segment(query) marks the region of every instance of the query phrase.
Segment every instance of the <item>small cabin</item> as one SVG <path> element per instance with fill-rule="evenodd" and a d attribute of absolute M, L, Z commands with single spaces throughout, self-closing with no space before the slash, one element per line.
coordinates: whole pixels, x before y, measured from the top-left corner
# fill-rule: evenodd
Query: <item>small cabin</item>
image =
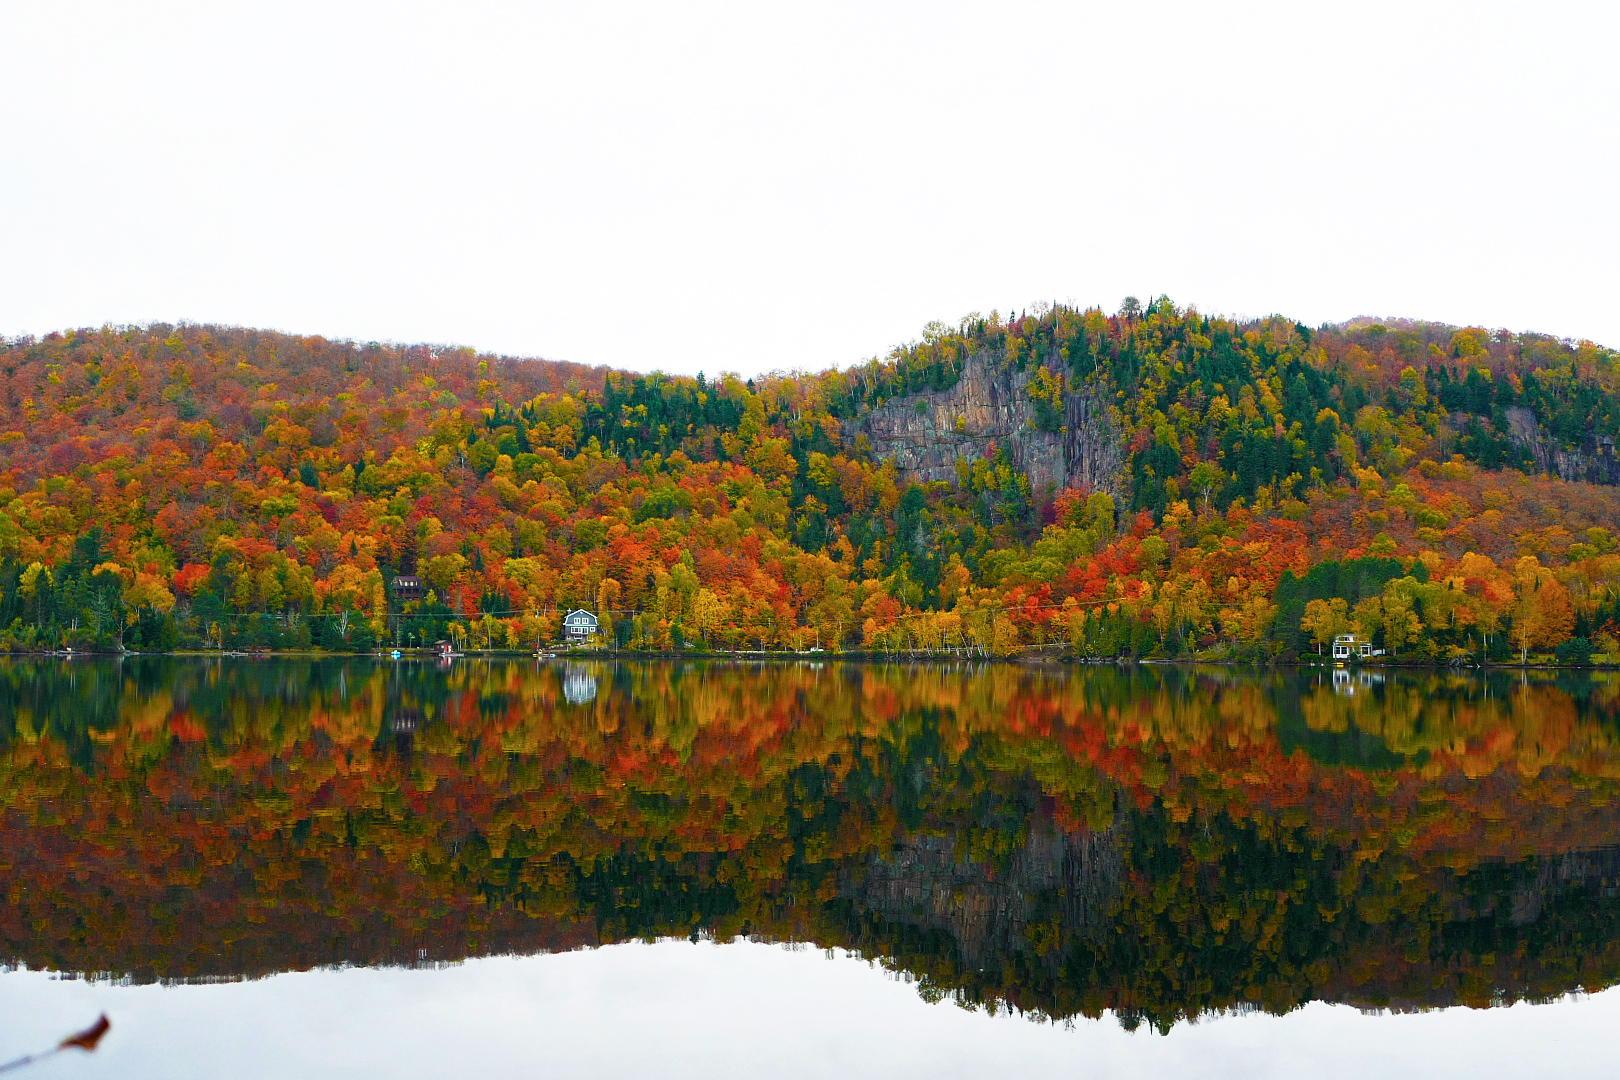
<path fill-rule="evenodd" d="M 1383 650 L 1374 650 L 1371 640 L 1361 640 L 1354 634 L 1342 634 L 1335 636 L 1332 647 L 1332 655 L 1335 660 L 1342 660 L 1356 658 L 1364 659 L 1383 655 Z"/>
<path fill-rule="evenodd" d="M 392 583 L 392 591 L 395 598 L 401 602 L 416 601 L 422 599 L 425 594 L 423 582 L 420 577 L 413 575 L 401 575 L 393 578 Z"/>
<path fill-rule="evenodd" d="M 583 641 L 595 636 L 599 629 L 599 619 L 593 614 L 579 608 L 568 613 L 563 622 L 564 637 L 570 641 Z"/>
<path fill-rule="evenodd" d="M 433 648 L 437 657 L 442 660 L 448 660 L 452 658 L 456 655 L 453 644 L 450 640 L 440 639 L 434 643 Z"/>

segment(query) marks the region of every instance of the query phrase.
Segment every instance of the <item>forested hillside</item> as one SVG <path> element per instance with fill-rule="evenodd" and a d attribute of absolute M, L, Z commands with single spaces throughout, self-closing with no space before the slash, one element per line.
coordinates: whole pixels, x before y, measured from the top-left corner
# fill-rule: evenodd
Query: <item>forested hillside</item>
<path fill-rule="evenodd" d="M 557 637 L 561 613 L 579 606 L 601 613 L 605 640 L 621 648 L 794 649 L 998 653 L 1041 644 L 1082 655 L 1296 658 L 1351 630 L 1402 660 L 1617 658 L 1620 354 L 1587 342 L 1402 321 L 1310 328 L 1282 318 L 1237 323 L 1160 301 L 1109 314 L 1058 307 L 930 325 L 919 341 L 851 370 L 754 378 L 650 375 L 425 347 L 365 345 L 214 326 L 104 328 L 5 342 L 0 351 L 0 644 L 11 649 L 233 647 L 360 649 L 453 637 L 473 647 L 525 647 Z M 421 575 L 426 596 L 394 593 L 398 574 Z"/>

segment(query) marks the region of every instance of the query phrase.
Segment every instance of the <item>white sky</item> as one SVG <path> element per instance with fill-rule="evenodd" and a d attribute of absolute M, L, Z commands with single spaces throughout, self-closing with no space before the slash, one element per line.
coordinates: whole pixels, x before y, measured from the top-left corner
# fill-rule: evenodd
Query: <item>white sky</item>
<path fill-rule="evenodd" d="M 1280 1018 L 1261 1014 L 1207 1019 L 1160 1036 L 1144 1026 L 1128 1034 L 1111 1017 L 1061 1026 L 923 1002 L 915 989 L 852 957 L 753 944 L 662 942 L 546 956 L 481 960 L 439 971 L 350 969 L 285 974 L 250 983 L 169 988 L 57 982 L 40 972 L 0 973 L 0 1060 L 49 1046 L 107 1011 L 114 1026 L 95 1055 L 65 1054 L 28 1072 L 40 1080 L 339 1077 L 441 1080 L 445 1077 L 624 1077 L 891 1080 L 896 1077 L 1162 1080 L 1361 1080 L 1400 1077 L 1512 1080 L 1535 1076 L 1612 1076 L 1620 991 L 1489 1011 L 1457 1008 L 1412 1015 L 1364 1015 L 1349 1007 L 1313 1004 Z"/>
<path fill-rule="evenodd" d="M 1620 89 L 1611 65 L 1620 9 L 1602 3 L 1082 4 L 917 2 L 460 4 L 7 2 L 0 6 L 0 335 L 145 320 L 217 321 L 360 339 L 423 340 L 644 369 L 753 371 L 848 364 L 915 337 L 926 321 L 1059 299 L 1114 308 L 1127 292 L 1241 316 L 1280 312 L 1313 324 L 1368 313 L 1546 331 L 1618 345 Z"/>

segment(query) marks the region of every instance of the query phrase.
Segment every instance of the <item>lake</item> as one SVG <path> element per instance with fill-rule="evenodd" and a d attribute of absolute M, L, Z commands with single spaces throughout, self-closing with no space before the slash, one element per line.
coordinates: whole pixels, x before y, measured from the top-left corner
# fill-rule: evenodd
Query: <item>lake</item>
<path fill-rule="evenodd" d="M 1612 1069 L 1609 1036 L 1620 1010 L 1620 746 L 1620 681 L 1613 676 L 966 665 L 312 661 L 134 658 L 0 661 L 0 1061 L 48 1046 L 105 1010 L 115 1025 L 96 1055 L 64 1054 L 17 1076 L 541 1076 L 1219 1076 L 1520 1075 Z"/>

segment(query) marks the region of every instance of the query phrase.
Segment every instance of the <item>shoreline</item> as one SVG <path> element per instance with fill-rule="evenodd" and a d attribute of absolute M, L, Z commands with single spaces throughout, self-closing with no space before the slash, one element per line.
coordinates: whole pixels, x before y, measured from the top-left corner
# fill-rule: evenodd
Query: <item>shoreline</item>
<path fill-rule="evenodd" d="M 1068 667 L 1125 666 L 1172 667 L 1216 667 L 1345 671 L 1363 673 L 1390 671 L 1544 671 L 1595 672 L 1620 670 L 1620 662 L 1579 665 L 1529 662 L 1452 664 L 1429 662 L 1350 663 L 1327 660 L 1316 661 L 1284 660 L 1262 661 L 1188 657 L 1076 657 L 1072 655 L 1002 655 L 901 654 L 863 651 L 834 652 L 661 650 L 561 649 L 555 650 L 505 649 L 467 650 L 449 659 L 616 660 L 702 660 L 801 663 L 962 663 Z M 178 650 L 158 651 L 126 650 L 121 652 L 78 650 L 17 651 L 0 653 L 3 659 L 116 659 L 140 657 L 282 660 L 361 659 L 438 662 L 441 658 L 430 649 L 401 649 L 395 658 L 390 650 L 341 652 L 321 650 Z"/>

